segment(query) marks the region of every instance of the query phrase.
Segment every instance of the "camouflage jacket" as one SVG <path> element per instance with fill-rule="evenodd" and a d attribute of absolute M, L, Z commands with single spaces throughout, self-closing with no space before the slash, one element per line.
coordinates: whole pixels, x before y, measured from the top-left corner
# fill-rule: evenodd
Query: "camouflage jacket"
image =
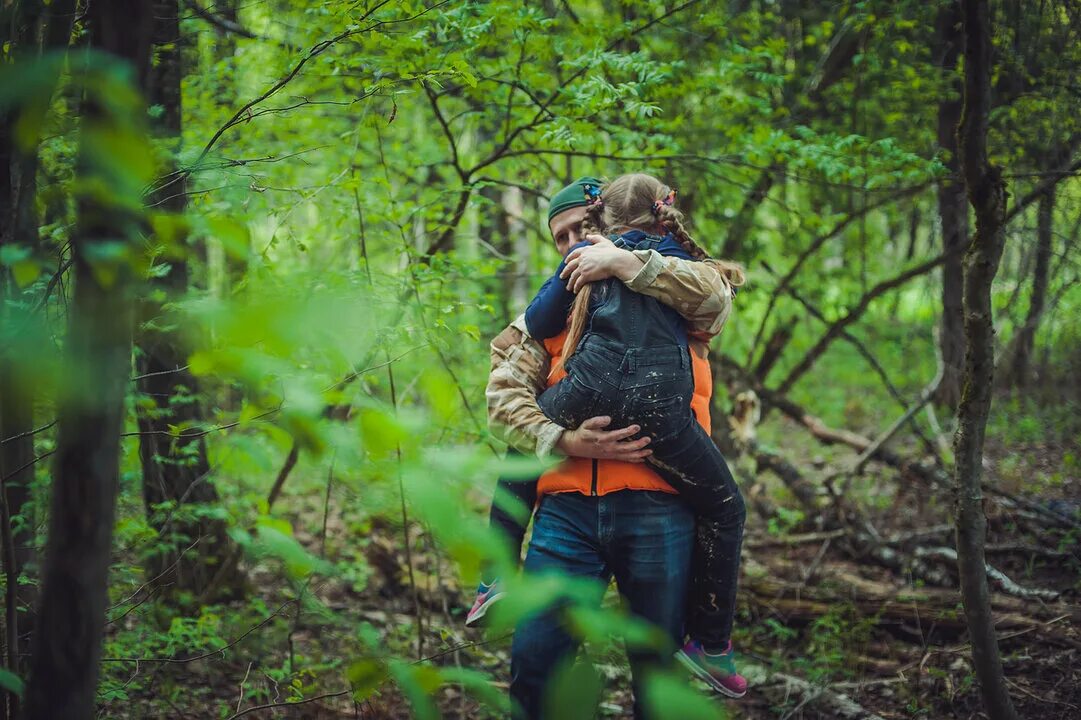
<path fill-rule="evenodd" d="M 534 453 L 543 458 L 551 453 L 565 428 L 550 421 L 537 406 L 536 396 L 546 388 L 551 358 L 545 347 L 529 335 L 524 322 L 524 316 L 520 315 L 491 342 L 491 371 L 486 390 L 489 424 L 493 434 L 523 452 Z M 705 357 L 707 342 L 721 331 L 731 310 L 732 290 L 710 260 L 699 262 L 662 256 L 653 249 L 633 252 L 644 263 L 640 271 L 626 283 L 630 289 L 653 297 L 677 310 L 687 321 L 692 350 Z"/>

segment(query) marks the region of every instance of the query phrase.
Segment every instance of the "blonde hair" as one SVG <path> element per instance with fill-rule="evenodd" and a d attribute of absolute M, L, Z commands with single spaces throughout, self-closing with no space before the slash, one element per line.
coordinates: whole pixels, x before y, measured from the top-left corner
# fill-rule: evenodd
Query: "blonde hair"
<path fill-rule="evenodd" d="M 623 232 L 632 229 L 643 229 L 651 231 L 659 226 L 671 233 L 693 259 L 702 260 L 710 257 L 694 240 L 685 228 L 683 213 L 670 203 L 674 191 L 655 177 L 642 173 L 621 175 L 603 187 L 599 202 L 589 206 L 582 227 L 582 237 L 594 233 Z M 593 282 L 579 290 L 573 304 L 568 325 L 568 331 L 559 365 L 575 351 L 584 331 Z M 735 263 L 714 260 L 718 270 L 732 288 L 744 285 L 745 277 L 743 267 Z"/>

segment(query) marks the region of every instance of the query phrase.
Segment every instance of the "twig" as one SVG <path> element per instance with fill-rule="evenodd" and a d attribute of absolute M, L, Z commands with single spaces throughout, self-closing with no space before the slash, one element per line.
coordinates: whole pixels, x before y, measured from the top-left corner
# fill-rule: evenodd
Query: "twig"
<path fill-rule="evenodd" d="M 310 698 L 293 702 L 275 703 L 252 707 L 236 713 L 230 716 L 225 720 L 233 720 L 252 713 L 280 707 L 287 707 L 306 704 L 330 698 L 339 697 L 351 694 L 353 690 L 345 690 L 341 691 L 328 693 Z"/>
<path fill-rule="evenodd" d="M 873 300 L 885 293 L 935 269 L 953 255 L 960 254 L 964 249 L 961 245 L 931 259 L 908 269 L 886 280 L 880 282 L 863 294 L 858 303 L 843 316 L 829 327 L 827 331 L 804 357 L 789 373 L 777 388 L 777 392 L 783 393 L 790 389 L 799 378 L 809 370 L 832 342 L 846 327 L 859 319 L 870 305 Z"/>
<path fill-rule="evenodd" d="M 119 437 L 126 437 L 150 435 L 162 435 L 177 439 L 196 439 L 217 432 L 233 428 L 243 424 L 256 421 L 278 412 L 282 409 L 283 405 L 281 403 L 279 406 L 246 420 L 240 420 L 193 433 L 189 433 L 184 430 L 178 432 L 174 432 L 165 430 L 149 431 L 138 431 L 121 433 Z"/>
<path fill-rule="evenodd" d="M 47 424 L 36 429 L 28 431 L 0 440 L 0 445 L 2 445 L 25 437 L 34 435 L 49 429 L 57 423 L 57 420 L 53 420 Z"/>
<path fill-rule="evenodd" d="M 10 473 L 7 474 L 0 478 L 0 483 L 6 482 L 10 478 L 14 477 L 27 468 L 52 455 L 55 451 L 55 449 L 46 452 L 32 459 Z"/>
<path fill-rule="evenodd" d="M 131 378 L 131 381 L 135 382 L 146 378 L 171 374 L 182 372 L 189 369 L 190 365 L 185 365 L 171 370 L 158 371 L 137 376 Z"/>
<path fill-rule="evenodd" d="M 828 231 L 814 238 L 789 269 L 771 295 L 750 347 L 746 365 L 750 365 L 778 297 L 784 292 L 799 273 L 805 262 L 827 242 L 841 233 L 854 221 L 875 210 L 898 201 L 902 197 L 913 194 L 918 190 L 924 189 L 926 184 L 903 193 L 900 198 L 896 195 L 886 196 L 864 206 L 857 211 L 848 214 Z"/>
<path fill-rule="evenodd" d="M 239 687 L 238 699 L 236 707 L 236 712 L 239 714 L 244 695 L 244 685 L 250 673 L 254 661 L 249 661 L 245 675 L 242 680 Z"/>
<path fill-rule="evenodd" d="M 935 376 L 929 384 L 924 388 L 916 402 L 911 405 L 893 424 L 867 447 L 859 456 L 853 466 L 853 473 L 862 473 L 864 467 L 869 458 L 876 453 L 881 446 L 886 442 L 925 405 L 931 400 L 941 383 L 945 373 L 945 365 L 940 359 Z"/>
<path fill-rule="evenodd" d="M 197 545 L 202 540 L 201 536 L 181 552 L 173 563 L 152 579 L 147 581 L 141 585 L 125 599 L 121 600 L 107 608 L 106 612 L 110 611 L 129 602 L 145 589 L 154 584 L 172 570 L 178 564 L 185 554 Z M 116 622 L 114 620 L 109 622 Z"/>

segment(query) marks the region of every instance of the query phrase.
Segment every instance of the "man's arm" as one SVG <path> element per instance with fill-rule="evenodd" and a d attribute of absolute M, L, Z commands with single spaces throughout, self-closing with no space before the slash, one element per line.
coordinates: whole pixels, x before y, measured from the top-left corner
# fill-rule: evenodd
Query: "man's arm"
<path fill-rule="evenodd" d="M 585 283 L 612 277 L 620 278 L 630 289 L 653 297 L 676 310 L 688 321 L 688 334 L 697 339 L 707 341 L 721 331 L 731 311 L 732 291 L 713 260 L 696 261 L 662 255 L 654 250 L 629 251 L 617 247 L 603 236 L 591 235 L 586 238 L 593 244 L 569 254 L 562 274 L 571 292 L 576 292 Z"/>
<path fill-rule="evenodd" d="M 489 425 L 495 435 L 520 451 L 545 456 L 552 451 L 564 429 L 547 418 L 537 404 L 536 397 L 545 387 L 551 359 L 543 345 L 529 336 L 524 324 L 524 316 L 520 316 L 491 342 L 491 369 L 486 391 Z"/>
<path fill-rule="evenodd" d="M 492 367 L 486 391 L 489 425 L 495 435 L 521 451 L 545 457 L 555 450 L 568 456 L 640 462 L 652 452 L 644 447 L 650 442 L 648 437 L 628 440 L 641 429 L 636 425 L 609 431 L 603 429 L 610 424 L 610 418 L 601 416 L 586 420 L 579 429 L 568 430 L 550 421 L 537 405 L 536 396 L 545 388 L 551 358 L 542 344 L 530 337 L 525 327 L 523 316 L 519 317 L 490 343 Z"/>
<path fill-rule="evenodd" d="M 698 339 L 707 341 L 721 332 L 730 314 L 732 305 L 732 290 L 718 269 L 716 261 L 708 259 L 699 262 L 661 255 L 654 250 L 631 252 L 643 264 L 636 274 L 624 282 L 629 289 L 655 298 L 679 312 L 688 322 L 687 331 Z"/>

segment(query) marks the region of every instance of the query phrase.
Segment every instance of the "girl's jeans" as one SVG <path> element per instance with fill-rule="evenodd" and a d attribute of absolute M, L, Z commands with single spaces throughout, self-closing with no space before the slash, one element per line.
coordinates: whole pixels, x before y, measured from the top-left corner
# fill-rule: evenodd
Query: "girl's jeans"
<path fill-rule="evenodd" d="M 538 404 L 548 417 L 564 427 L 576 428 L 585 420 L 596 415 L 611 415 L 613 428 L 637 424 L 651 437 L 649 463 L 696 514 L 697 524 L 692 566 L 692 586 L 688 628 L 690 636 L 710 648 L 723 648 L 729 641 L 733 623 L 745 513 L 744 501 L 722 454 L 695 418 L 689 406 L 693 389 L 689 352 L 686 346 L 671 345 L 630 349 L 612 344 L 595 335 L 587 335 L 567 363 L 567 377 L 538 396 Z"/>

